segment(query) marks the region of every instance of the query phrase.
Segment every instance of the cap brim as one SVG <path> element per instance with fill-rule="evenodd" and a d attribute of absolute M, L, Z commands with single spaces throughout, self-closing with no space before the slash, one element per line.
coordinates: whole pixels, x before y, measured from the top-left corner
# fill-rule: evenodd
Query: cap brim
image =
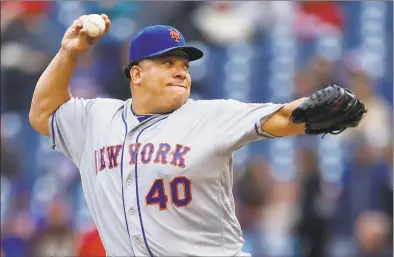
<path fill-rule="evenodd" d="M 181 47 L 174 47 L 159 51 L 148 56 L 145 58 L 150 58 L 155 57 L 171 52 L 171 51 L 180 50 L 184 52 L 188 55 L 189 61 L 194 61 L 199 59 L 203 57 L 203 52 L 199 49 L 195 47 L 189 46 L 185 46 Z"/>

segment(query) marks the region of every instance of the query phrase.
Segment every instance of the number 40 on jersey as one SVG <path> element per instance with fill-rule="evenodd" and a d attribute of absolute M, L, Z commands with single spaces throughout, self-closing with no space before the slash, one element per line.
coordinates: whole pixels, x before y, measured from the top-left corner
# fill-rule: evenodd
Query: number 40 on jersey
<path fill-rule="evenodd" d="M 187 177 L 183 176 L 178 176 L 169 182 L 170 193 L 169 197 L 165 189 L 164 180 L 162 179 L 156 179 L 153 183 L 145 198 L 146 205 L 158 205 L 161 210 L 167 210 L 169 200 L 176 207 L 186 207 L 192 200 L 192 186 L 191 182 Z"/>

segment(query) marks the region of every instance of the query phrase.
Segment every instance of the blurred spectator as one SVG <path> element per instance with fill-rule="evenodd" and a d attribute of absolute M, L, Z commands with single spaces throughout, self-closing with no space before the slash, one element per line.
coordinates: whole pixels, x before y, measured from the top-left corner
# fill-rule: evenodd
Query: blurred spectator
<path fill-rule="evenodd" d="M 263 210 L 263 215 L 260 221 L 260 228 L 263 234 L 263 238 L 261 242 L 261 246 L 263 249 L 261 252 L 263 256 L 275 257 L 292 256 L 296 256 L 297 248 L 297 244 L 293 230 L 297 217 L 297 211 L 298 187 L 294 181 L 273 181 L 272 187 L 272 191 L 269 195 L 266 205 Z"/>
<path fill-rule="evenodd" d="M 40 229 L 31 242 L 32 257 L 49 256 L 76 256 L 77 252 L 76 253 L 77 245 L 76 236 L 70 223 L 70 212 L 69 207 L 65 202 L 60 199 L 55 199 L 49 207 L 48 213 L 42 229 Z"/>
<path fill-rule="evenodd" d="M 140 13 L 137 20 L 138 20 L 140 26 L 150 25 L 155 24 L 167 24 L 173 26 L 182 32 L 183 36 L 190 42 L 195 41 L 204 41 L 204 38 L 193 22 L 192 23 L 193 14 L 204 2 L 192 1 L 182 1 L 152 2 L 148 1 L 144 3 L 143 12 Z"/>
<path fill-rule="evenodd" d="M 6 221 L 4 227 L 2 227 L 2 237 L 1 241 L 2 245 L 2 249 L 6 257 L 26 257 L 30 256 L 30 247 L 29 242 L 35 230 L 35 225 L 29 216 L 25 211 L 21 211 L 10 216 Z"/>
<path fill-rule="evenodd" d="M 267 204 L 268 195 L 272 189 L 272 177 L 270 176 L 268 164 L 262 160 L 252 159 L 248 161 L 246 169 L 241 178 L 238 179 L 234 186 L 234 194 L 237 202 L 236 206 L 238 219 L 242 228 L 246 243 L 244 251 L 251 253 L 254 256 L 258 257 L 263 253 L 262 244 L 262 230 L 260 227 L 262 216 L 263 207 Z"/>
<path fill-rule="evenodd" d="M 248 4 L 246 2 L 218 1 L 220 2 L 203 2 L 193 15 L 193 20 L 194 24 L 211 44 L 218 45 L 224 45 L 248 42 L 252 39 L 255 34 L 257 29 L 257 25 L 254 21 L 249 19 L 247 15 L 242 15 L 242 5 Z"/>
<path fill-rule="evenodd" d="M 317 57 L 311 59 L 310 62 L 311 69 L 312 69 L 317 78 L 317 88 L 320 89 L 325 87 L 333 83 L 338 83 L 338 79 L 335 75 L 334 63 L 326 58 L 321 56 L 315 56 Z"/>
<path fill-rule="evenodd" d="M 378 212 L 366 212 L 361 214 L 356 223 L 355 233 L 357 241 L 357 248 L 356 253 L 352 256 L 357 257 L 387 257 L 392 256 L 392 252 L 388 247 L 388 243 L 389 223 L 386 216 L 382 213 Z"/>
<path fill-rule="evenodd" d="M 385 100 L 385 99 L 376 93 L 376 87 L 371 79 L 361 70 L 351 70 L 349 72 L 349 87 L 364 103 L 368 111 L 368 112 L 364 119 L 360 122 L 359 126 L 351 130 L 345 131 L 343 134 L 344 138 L 350 140 L 354 140 L 357 138 L 363 138 L 369 147 L 375 150 L 370 152 L 376 158 L 381 158 L 385 150 L 393 140 L 392 133 L 392 114 L 390 105 Z"/>
<path fill-rule="evenodd" d="M 272 180 L 267 162 L 261 159 L 257 159 L 251 158 L 247 163 L 245 172 L 242 177 L 237 183 L 236 191 L 239 196 L 241 201 L 245 204 L 252 207 L 261 207 L 266 202 L 267 194 L 271 191 Z"/>
<path fill-rule="evenodd" d="M 104 257 L 106 256 L 106 252 L 102 244 L 99 233 L 96 227 L 92 227 L 84 231 L 83 231 L 80 237 L 79 243 L 78 256 L 81 257 Z"/>
<path fill-rule="evenodd" d="M 7 29 L 9 25 L 21 16 L 24 12 L 25 11 L 21 4 L 13 2 L 8 2 L 2 1 L 1 4 L 1 32 L 2 32 Z"/>
<path fill-rule="evenodd" d="M 272 175 L 272 171 L 266 161 L 257 159 L 248 160 L 247 169 L 243 177 L 237 181 L 234 189 L 237 202 L 237 214 L 243 230 L 244 237 L 246 242 L 243 251 L 251 253 L 253 257 L 258 257 L 273 256 L 271 257 L 292 256 L 295 254 L 295 249 L 291 229 L 296 218 L 294 204 L 297 197 L 295 184 L 291 182 L 282 182 L 276 181 Z"/>
<path fill-rule="evenodd" d="M 349 232 L 353 231 L 353 223 L 362 212 L 369 210 L 383 210 L 386 204 L 384 201 L 384 197 L 382 189 L 387 185 L 387 181 L 390 177 L 389 171 L 387 166 L 374 157 L 374 149 L 370 148 L 366 143 L 361 140 L 357 144 L 352 162 L 348 165 L 343 177 L 342 192 L 339 205 L 339 210 L 341 222 L 337 224 L 344 224 L 342 232 Z"/>
<path fill-rule="evenodd" d="M 313 94 L 319 87 L 319 82 L 317 74 L 310 69 L 306 68 L 302 68 L 297 71 L 295 75 L 294 84 L 293 99 L 301 98 L 303 97 L 307 97 Z"/>
<path fill-rule="evenodd" d="M 51 55 L 54 51 L 54 40 L 42 40 L 45 38 L 56 37 L 55 28 L 54 30 L 45 13 L 53 3 L 47 2 L 28 1 L 26 2 L 7 2 L 2 3 L 2 7 L 8 8 L 11 13 L 15 8 L 19 16 L 15 17 L 9 22 L 7 27 L 3 29 L 1 37 L 1 65 L 3 70 L 2 77 L 2 94 L 6 94 L 7 98 L 2 103 L 2 112 L 9 111 L 14 111 L 27 112 L 30 107 L 31 96 L 33 92 L 34 86 L 42 71 L 48 63 Z M 60 44 L 56 43 L 56 51 Z"/>
<path fill-rule="evenodd" d="M 297 153 L 297 157 L 300 182 L 300 218 L 296 227 L 296 231 L 301 242 L 301 256 L 306 257 L 314 257 L 323 255 L 327 234 L 327 215 L 325 212 L 325 201 L 321 186 L 323 182 L 322 182 L 319 168 L 318 159 L 313 149 L 299 149 Z"/>
<path fill-rule="evenodd" d="M 19 158 L 19 151 L 12 146 L 6 139 L 2 138 L 1 141 L 1 159 L 0 164 L 1 162 L 0 171 L 0 175 L 3 176 L 7 177 L 9 179 L 13 179 L 19 176 L 21 172 L 22 166 L 21 161 Z"/>
<path fill-rule="evenodd" d="M 348 165 L 344 173 L 341 188 L 341 193 L 338 201 L 337 212 L 331 227 L 333 235 L 333 247 L 332 245 L 333 256 L 348 256 L 352 250 L 352 237 L 356 222 L 363 213 L 369 211 L 384 211 L 387 205 L 385 189 L 387 185 L 387 181 L 390 177 L 388 167 L 373 155 L 374 149 L 370 148 L 365 142 L 359 140 L 353 157 L 351 161 Z"/>
<path fill-rule="evenodd" d="M 39 15 L 46 14 L 49 10 L 51 6 L 51 3 L 40 1 L 25 1 L 21 2 L 13 1 L 5 1 L 1 3 L 1 7 L 9 11 L 10 12 L 17 11 L 21 11 L 26 15 Z"/>
<path fill-rule="evenodd" d="M 262 161 L 249 161 L 245 170 L 241 178 L 239 178 L 234 186 L 234 191 L 236 198 L 239 202 L 237 206 L 238 216 L 241 226 L 246 230 L 253 229 L 257 222 L 261 216 L 261 209 L 266 202 L 267 195 L 269 192 L 271 187 L 270 183 L 271 179 L 267 170 L 268 168 L 266 163 Z"/>
<path fill-rule="evenodd" d="M 394 210 L 393 203 L 394 203 L 393 194 L 394 183 L 393 178 L 394 173 L 393 164 L 394 160 L 393 159 L 393 145 L 391 142 L 391 145 L 387 147 L 386 152 L 386 157 L 388 168 L 388 178 L 386 182 L 386 186 L 383 188 L 384 194 L 384 198 L 385 206 L 384 211 L 386 214 L 388 218 L 390 232 L 389 230 L 389 238 L 388 242 L 390 243 L 391 247 L 391 251 L 393 251 L 394 238 L 393 237 L 393 228 L 394 224 L 393 219 L 393 208 Z"/>
<path fill-rule="evenodd" d="M 70 90 L 73 95 L 77 95 L 78 97 L 87 98 L 87 99 L 92 98 L 99 96 L 103 96 L 102 90 L 103 92 L 102 84 L 98 83 L 98 80 L 95 75 L 93 67 L 97 60 L 96 56 L 93 52 L 89 52 L 84 54 L 84 58 L 79 61 L 78 66 L 71 81 L 70 86 Z"/>
<path fill-rule="evenodd" d="M 298 1 L 299 7 L 297 20 L 296 25 L 296 30 L 299 36 L 304 39 L 312 39 L 319 36 L 327 30 L 334 30 L 341 31 L 343 26 L 344 21 L 343 12 L 340 3 L 335 2 L 323 1 Z"/>
<path fill-rule="evenodd" d="M 256 1 L 254 2 L 249 2 L 245 9 L 244 15 L 249 16 L 252 14 L 251 17 L 256 19 L 259 24 L 263 29 L 263 35 L 271 32 L 275 32 L 275 28 L 281 28 L 285 27 L 290 28 L 291 33 L 293 33 L 293 25 L 297 15 L 297 3 L 294 1 Z M 245 11 L 248 10 L 248 12 Z"/>

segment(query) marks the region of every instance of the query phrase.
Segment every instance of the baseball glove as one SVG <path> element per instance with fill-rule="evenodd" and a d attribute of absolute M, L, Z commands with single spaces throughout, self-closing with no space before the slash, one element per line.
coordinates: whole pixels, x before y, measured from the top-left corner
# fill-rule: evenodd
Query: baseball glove
<path fill-rule="evenodd" d="M 296 124 L 305 123 L 305 133 L 309 135 L 316 135 L 323 134 L 323 138 L 328 133 L 336 135 L 351 127 L 356 127 L 362 119 L 367 111 L 363 103 L 355 96 L 353 92 L 347 89 L 344 89 L 335 85 L 332 85 L 318 91 L 308 98 L 298 107 L 292 112 L 291 121 Z"/>

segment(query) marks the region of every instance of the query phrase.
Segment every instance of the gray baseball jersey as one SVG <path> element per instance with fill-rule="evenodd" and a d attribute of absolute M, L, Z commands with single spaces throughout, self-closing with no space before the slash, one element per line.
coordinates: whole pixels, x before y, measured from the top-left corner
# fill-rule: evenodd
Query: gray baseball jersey
<path fill-rule="evenodd" d="M 250 256 L 240 251 L 244 243 L 239 223 L 236 217 L 232 189 L 233 180 L 232 167 L 232 156 L 234 151 L 249 142 L 272 137 L 262 131 L 260 124 L 270 115 L 279 109 L 282 105 L 268 103 L 264 104 L 247 104 L 232 100 L 190 100 L 179 109 L 169 114 L 155 115 L 140 123 L 131 110 L 131 99 L 124 102 L 119 100 L 98 98 L 89 100 L 73 98 L 58 109 L 49 119 L 49 127 L 52 147 L 70 158 L 78 167 L 87 204 L 98 230 L 108 256 Z"/>

